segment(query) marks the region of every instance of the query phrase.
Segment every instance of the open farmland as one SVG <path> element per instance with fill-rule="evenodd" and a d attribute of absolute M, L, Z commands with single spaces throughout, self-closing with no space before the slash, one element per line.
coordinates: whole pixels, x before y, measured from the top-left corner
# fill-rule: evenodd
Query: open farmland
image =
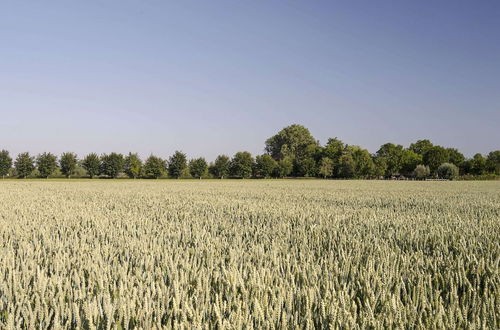
<path fill-rule="evenodd" d="M 111 181 L 10 181 L 0 182 L 0 328 L 185 328 L 256 328 L 423 328 L 500 328 L 500 182 L 416 182 L 299 180 L 291 181 Z"/>

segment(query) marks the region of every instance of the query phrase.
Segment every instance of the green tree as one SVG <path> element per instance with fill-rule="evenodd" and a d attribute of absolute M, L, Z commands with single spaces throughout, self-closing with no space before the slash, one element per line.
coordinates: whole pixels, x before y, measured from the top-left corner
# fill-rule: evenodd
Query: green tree
<path fill-rule="evenodd" d="M 317 164 L 314 158 L 310 157 L 306 157 L 298 159 L 296 157 L 294 164 L 294 170 L 295 176 L 315 177 L 317 174 Z"/>
<path fill-rule="evenodd" d="M 57 167 L 57 157 L 51 153 L 45 152 L 42 154 L 38 155 L 37 159 L 36 160 L 37 168 L 40 174 L 40 177 L 47 178 L 51 175 L 53 174 Z"/>
<path fill-rule="evenodd" d="M 354 162 L 354 177 L 359 178 L 367 178 L 371 176 L 373 172 L 374 165 L 371 154 L 367 150 L 362 148 L 358 146 L 348 146 L 346 152 L 350 154 Z"/>
<path fill-rule="evenodd" d="M 332 159 L 328 157 L 323 157 L 320 162 L 320 164 L 318 173 L 324 178 L 330 177 L 333 175 L 334 163 Z"/>
<path fill-rule="evenodd" d="M 352 155 L 349 153 L 342 155 L 339 161 L 339 177 L 346 178 L 353 178 L 355 175 L 355 167 L 356 165 Z"/>
<path fill-rule="evenodd" d="M 473 157 L 471 161 L 471 170 L 472 174 L 479 175 L 481 175 L 485 173 L 486 169 L 486 160 L 480 153 L 476 153 Z"/>
<path fill-rule="evenodd" d="M 489 173 L 500 175 L 500 150 L 496 150 L 489 153 L 487 157 L 486 164 L 486 168 Z"/>
<path fill-rule="evenodd" d="M 301 125 L 294 124 L 284 128 L 275 135 L 266 140 L 266 151 L 276 160 L 280 160 L 286 157 L 290 158 L 293 160 L 302 158 L 306 152 L 307 147 L 312 145 L 317 147 L 318 143 L 313 137 L 308 129 Z"/>
<path fill-rule="evenodd" d="M 125 157 L 124 164 L 124 170 L 128 177 L 134 179 L 138 178 L 141 174 L 142 166 L 143 165 L 141 160 L 137 153 L 133 153 L 129 152 L 129 154 Z"/>
<path fill-rule="evenodd" d="M 219 155 L 211 166 L 210 168 L 210 172 L 214 177 L 222 179 L 228 176 L 229 175 L 230 165 L 230 159 L 228 156 L 224 155 Z"/>
<path fill-rule="evenodd" d="M 278 165 L 276 161 L 268 154 L 264 154 L 262 155 L 256 156 L 255 163 L 255 172 L 256 176 L 266 178 L 272 177 L 275 172 L 275 170 Z"/>
<path fill-rule="evenodd" d="M 8 151 L 7 150 L 4 150 L 0 151 L 0 175 L 3 179 L 7 175 L 12 167 L 12 159 L 10 156 Z"/>
<path fill-rule="evenodd" d="M 424 140 L 419 140 L 414 143 L 410 144 L 410 146 L 408 149 L 422 156 L 430 149 L 434 146 L 431 141 L 427 139 L 422 139 Z"/>
<path fill-rule="evenodd" d="M 465 159 L 464 155 L 461 153 L 455 148 L 448 148 L 446 149 L 448 156 L 448 161 L 453 164 L 457 166 L 457 167 L 461 167 Z"/>
<path fill-rule="evenodd" d="M 168 171 L 170 176 L 177 179 L 181 177 L 186 169 L 187 169 L 187 158 L 185 154 L 180 151 L 176 151 L 170 158 L 168 164 Z"/>
<path fill-rule="evenodd" d="M 372 157 L 373 163 L 374 165 L 372 171 L 371 176 L 377 178 L 384 176 L 387 170 L 387 164 L 385 159 L 381 157 L 373 156 Z"/>
<path fill-rule="evenodd" d="M 15 162 L 14 166 L 17 174 L 19 178 L 25 178 L 29 176 L 35 169 L 35 164 L 34 166 L 35 161 L 34 157 L 30 156 L 31 155 L 27 152 L 18 155 Z"/>
<path fill-rule="evenodd" d="M 400 169 L 401 174 L 402 174 L 406 176 L 411 176 L 417 166 L 418 165 L 422 163 L 423 159 L 423 157 L 419 154 L 411 150 L 405 149 L 404 149 L 401 154 L 401 171 Z"/>
<path fill-rule="evenodd" d="M 457 166 L 451 163 L 443 163 L 438 167 L 437 172 L 439 178 L 452 180 L 459 176 L 459 170 Z"/>
<path fill-rule="evenodd" d="M 101 167 L 101 161 L 99 156 L 95 153 L 90 153 L 92 154 L 88 154 L 83 160 L 82 163 L 82 167 L 84 168 L 91 179 L 98 175 L 99 175 Z"/>
<path fill-rule="evenodd" d="M 60 167 L 61 171 L 62 174 L 69 178 L 75 173 L 76 167 L 78 163 L 77 156 L 75 153 L 67 152 L 61 155 L 59 163 L 60 163 Z"/>
<path fill-rule="evenodd" d="M 200 158 L 192 159 L 189 163 L 189 171 L 191 175 L 195 178 L 203 179 L 201 178 L 204 176 L 206 176 L 208 167 L 208 165 L 205 159 L 201 157 Z"/>
<path fill-rule="evenodd" d="M 336 138 L 329 138 L 326 144 L 323 149 L 323 155 L 321 156 L 329 158 L 333 161 L 333 175 L 335 176 L 339 171 L 340 158 L 344 153 L 347 147 L 340 139 Z"/>
<path fill-rule="evenodd" d="M 109 177 L 114 178 L 118 177 L 119 173 L 123 171 L 125 161 L 123 155 L 118 153 L 113 152 L 109 154 L 104 154 L 101 158 L 101 164 L 100 173 Z"/>
<path fill-rule="evenodd" d="M 403 145 L 396 145 L 392 143 L 386 143 L 380 147 L 380 148 L 377 152 L 377 157 L 384 158 L 386 162 L 387 166 L 385 174 L 386 176 L 390 176 L 400 174 L 402 166 L 402 157 L 404 150 Z"/>
<path fill-rule="evenodd" d="M 413 175 L 417 178 L 417 179 L 422 180 L 426 178 L 430 175 L 430 171 L 429 167 L 421 164 L 420 164 L 415 167 Z"/>
<path fill-rule="evenodd" d="M 292 161 L 288 158 L 284 158 L 284 159 L 278 161 L 275 170 L 274 176 L 280 178 L 286 177 L 290 175 L 293 169 L 293 165 Z"/>
<path fill-rule="evenodd" d="M 230 168 L 230 174 L 235 177 L 243 178 L 247 178 L 251 177 L 254 164 L 254 160 L 250 152 L 237 152 L 231 161 Z"/>
<path fill-rule="evenodd" d="M 440 146 L 432 146 L 423 156 L 423 161 L 425 165 L 429 166 L 432 175 L 433 174 L 434 175 L 441 164 L 446 163 L 450 160 L 449 159 L 448 151 L 444 148 Z"/>
<path fill-rule="evenodd" d="M 153 156 L 155 155 L 150 155 L 144 164 L 143 171 L 143 173 L 146 178 L 150 178 L 157 179 L 163 176 L 166 172 L 166 165 L 164 160 L 159 157 Z"/>

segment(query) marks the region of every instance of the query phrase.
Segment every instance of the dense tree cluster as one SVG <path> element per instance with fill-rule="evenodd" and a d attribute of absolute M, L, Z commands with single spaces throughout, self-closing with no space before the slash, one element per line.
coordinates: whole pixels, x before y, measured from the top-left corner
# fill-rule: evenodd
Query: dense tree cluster
<path fill-rule="evenodd" d="M 116 153 L 100 155 L 92 153 L 79 160 L 76 154 L 69 152 L 62 154 L 58 160 L 57 156 L 49 152 L 45 152 L 35 157 L 26 152 L 19 154 L 14 161 L 6 150 L 0 151 L 0 177 L 15 176 L 20 178 L 35 177 L 47 178 L 52 176 L 79 177 L 100 177 L 115 178 L 126 175 L 130 178 L 159 178 L 163 177 L 180 178 L 263 178 L 310 177 L 360 179 L 401 177 L 420 179 L 433 178 L 454 179 L 460 176 L 474 178 L 487 176 L 491 177 L 500 175 L 500 150 L 490 152 L 486 157 L 478 153 L 468 160 L 457 149 L 434 145 L 431 141 L 424 139 L 411 144 L 408 148 L 391 143 L 384 143 L 374 155 L 362 147 L 346 144 L 338 138 L 330 138 L 323 146 L 314 138 L 306 127 L 295 124 L 284 128 L 275 135 L 265 141 L 265 153 L 254 158 L 251 153 L 244 151 L 238 152 L 231 158 L 225 155 L 219 155 L 210 165 L 204 158 L 188 159 L 187 155 L 177 150 L 167 161 L 151 154 L 143 163 L 137 153 L 130 153 L 126 156 Z"/>

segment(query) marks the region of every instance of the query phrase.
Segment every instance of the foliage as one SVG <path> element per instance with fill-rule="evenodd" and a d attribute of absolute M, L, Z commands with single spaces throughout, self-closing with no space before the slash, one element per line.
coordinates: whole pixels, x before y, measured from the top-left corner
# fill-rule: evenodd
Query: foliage
<path fill-rule="evenodd" d="M 449 158 L 448 151 L 444 148 L 440 146 L 432 146 L 423 156 L 423 160 L 425 165 L 429 166 L 432 175 L 435 175 L 437 170 L 440 165 L 449 161 Z"/>
<path fill-rule="evenodd" d="M 47 178 L 51 175 L 53 174 L 57 167 L 57 157 L 54 155 L 50 153 L 45 152 L 37 156 L 36 162 L 37 168 L 39 172 L 39 176 L 43 178 Z"/>
<path fill-rule="evenodd" d="M 321 160 L 319 169 L 318 173 L 324 178 L 330 177 L 333 175 L 334 163 L 332 159 L 327 157 L 323 157 Z"/>
<path fill-rule="evenodd" d="M 420 164 L 416 166 L 416 167 L 414 170 L 414 177 L 420 180 L 427 178 L 430 174 L 430 170 L 428 166 Z"/>
<path fill-rule="evenodd" d="M 410 144 L 409 149 L 411 151 L 412 151 L 417 154 L 422 156 L 429 150 L 434 146 L 432 142 L 430 140 L 426 139 L 421 139 L 423 140 L 419 140 L 414 143 Z"/>
<path fill-rule="evenodd" d="M 131 178 L 135 179 L 137 178 L 141 175 L 142 167 L 142 162 L 137 153 L 133 153 L 129 152 L 129 154 L 125 157 L 124 164 L 124 171 L 130 179 Z"/>
<path fill-rule="evenodd" d="M 293 165 L 292 161 L 288 158 L 284 158 L 284 159 L 278 161 L 275 170 L 274 176 L 279 178 L 283 178 L 289 176 L 291 173 L 293 169 Z"/>
<path fill-rule="evenodd" d="M 100 174 L 105 175 L 111 178 L 115 178 L 118 177 L 119 173 L 123 171 L 125 162 L 123 155 L 114 152 L 109 154 L 105 154 L 101 156 Z"/>
<path fill-rule="evenodd" d="M 192 177 L 201 179 L 203 177 L 207 175 L 208 171 L 208 165 L 205 159 L 206 158 L 201 157 L 200 158 L 192 159 L 189 163 L 189 170 Z"/>
<path fill-rule="evenodd" d="M 143 173 L 144 177 L 149 178 L 157 179 L 163 176 L 166 172 L 166 165 L 164 160 L 159 157 L 152 155 L 150 155 L 147 159 L 145 163 L 144 162 Z"/>
<path fill-rule="evenodd" d="M 276 172 L 276 168 L 279 164 L 268 154 L 264 154 L 256 157 L 255 162 L 255 176 L 259 177 L 268 178 L 272 176 Z"/>
<path fill-rule="evenodd" d="M 219 155 L 214 162 L 210 167 L 209 170 L 212 175 L 216 178 L 218 178 L 222 179 L 228 176 L 229 175 L 230 167 L 230 159 L 228 156 L 224 155 Z"/>
<path fill-rule="evenodd" d="M 101 161 L 99 156 L 95 153 L 90 153 L 92 154 L 88 154 L 83 160 L 82 163 L 82 167 L 84 168 L 91 179 L 98 175 L 99 175 L 101 166 Z"/>
<path fill-rule="evenodd" d="M 34 166 L 35 159 L 27 152 L 25 152 L 18 155 L 14 164 L 15 169 L 18 176 L 18 177 L 23 178 L 27 178 L 35 169 L 35 164 Z"/>
<path fill-rule="evenodd" d="M 438 167 L 437 172 L 439 178 L 452 180 L 457 178 L 459 174 L 459 170 L 457 166 L 451 163 L 444 163 Z"/>
<path fill-rule="evenodd" d="M 187 156 L 183 153 L 180 151 L 175 151 L 175 152 L 170 158 L 168 164 L 168 171 L 170 176 L 177 179 L 181 177 L 182 176 L 185 169 L 187 169 Z"/>
<path fill-rule="evenodd" d="M 12 159 L 10 156 L 8 151 L 7 150 L 3 150 L 1 151 L 0 152 L 0 175 L 2 178 L 8 175 L 10 170 L 12 167 Z"/>
<path fill-rule="evenodd" d="M 230 172 L 231 176 L 241 178 L 250 178 L 252 174 L 252 170 L 254 165 L 254 160 L 252 156 L 249 152 L 237 152 L 234 156 L 231 161 L 230 168 Z"/>
<path fill-rule="evenodd" d="M 266 140 L 265 144 L 266 144 L 265 150 L 276 160 L 280 160 L 287 157 L 293 160 L 301 159 L 306 155 L 308 146 L 317 146 L 318 143 L 311 134 L 308 129 L 301 125 L 294 124 L 284 128 L 275 135 Z"/>
<path fill-rule="evenodd" d="M 60 165 L 61 172 L 65 177 L 69 178 L 75 173 L 77 164 L 78 163 L 77 156 L 75 153 L 67 152 L 62 154 L 59 161 Z"/>
<path fill-rule="evenodd" d="M 402 164 L 401 160 L 404 149 L 402 145 L 396 145 L 392 143 L 386 143 L 381 146 L 377 152 L 377 157 L 385 159 L 386 165 L 386 170 L 385 175 L 389 177 L 391 176 L 400 174 L 402 168 Z"/>
<path fill-rule="evenodd" d="M 489 153 L 487 157 L 486 164 L 487 171 L 490 173 L 493 173 L 497 175 L 500 175 L 500 150 L 496 150 Z"/>

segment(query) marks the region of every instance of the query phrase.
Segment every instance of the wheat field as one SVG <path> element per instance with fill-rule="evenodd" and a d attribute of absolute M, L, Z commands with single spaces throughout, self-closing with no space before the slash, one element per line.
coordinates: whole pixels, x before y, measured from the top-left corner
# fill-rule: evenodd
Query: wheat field
<path fill-rule="evenodd" d="M 272 329 L 459 328 L 500 328 L 500 182 L 410 182 L 293 180 L 217 181 L 19 181 L 0 181 L 0 329 L 156 329 L 165 328 Z"/>

